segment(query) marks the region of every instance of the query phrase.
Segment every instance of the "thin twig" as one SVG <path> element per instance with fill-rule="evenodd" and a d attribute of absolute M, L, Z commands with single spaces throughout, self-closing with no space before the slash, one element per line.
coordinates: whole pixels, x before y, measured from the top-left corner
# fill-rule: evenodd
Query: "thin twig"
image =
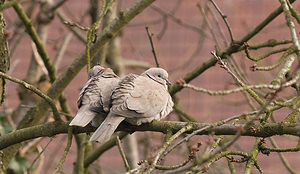
<path fill-rule="evenodd" d="M 84 167 L 86 168 L 93 162 L 99 158 L 99 156 L 100 156 L 105 152 L 116 145 L 117 142 L 116 142 L 115 138 L 111 138 L 110 140 L 105 143 L 101 146 L 94 150 L 93 153 L 90 154 L 85 158 L 84 163 Z M 127 134 L 128 136 L 128 133 L 123 131 L 118 134 L 119 138 L 119 139 L 123 139 Z"/>
<path fill-rule="evenodd" d="M 67 24 L 71 22 L 66 22 L 69 21 L 62 11 L 58 10 L 57 9 L 56 13 L 62 23 L 66 24 L 66 25 L 71 32 L 76 36 L 78 40 L 85 44 L 86 43 L 86 39 L 84 35 L 83 37 L 83 34 L 80 33 L 76 30 L 70 25 Z"/>
<path fill-rule="evenodd" d="M 53 11 L 54 11 L 63 5 L 67 0 L 58 0 L 60 1 L 56 1 L 52 6 L 51 4 L 50 10 Z"/>
<path fill-rule="evenodd" d="M 116 140 L 115 140 L 117 145 L 122 158 L 127 172 L 129 172 L 131 170 L 125 154 L 123 148 L 122 148 L 120 139 L 118 135 L 116 136 Z"/>
<path fill-rule="evenodd" d="M 55 69 L 45 48 L 45 47 L 37 33 L 34 27 L 33 28 L 33 23 L 29 17 L 28 17 L 20 3 L 15 3 L 13 6 L 20 19 L 21 19 L 25 27 L 27 32 L 30 36 L 32 40 L 35 44 L 37 48 L 37 50 L 41 57 L 48 72 L 50 78 L 50 82 L 53 83 L 56 78 Z"/>
<path fill-rule="evenodd" d="M 150 32 L 148 26 L 145 27 L 145 28 L 147 32 L 148 37 L 151 45 L 152 51 L 155 61 L 157 67 L 159 67 L 159 65 L 156 54 L 154 46 L 152 39 L 153 34 L 151 33 Z"/>
<path fill-rule="evenodd" d="M 249 48 L 248 44 L 245 44 L 245 51 L 247 58 L 248 58 L 253 61 L 257 62 L 266 58 L 274 54 L 275 54 L 287 51 L 289 49 L 287 48 L 281 48 L 276 50 L 270 51 L 272 52 L 267 53 L 264 55 L 256 57 L 252 57 L 250 54 Z"/>
<path fill-rule="evenodd" d="M 165 156 L 176 147 L 185 141 L 187 141 L 193 136 L 200 133 L 208 130 L 214 127 L 220 126 L 230 121 L 237 119 L 245 118 L 247 115 L 251 115 L 255 114 L 256 116 L 257 112 L 255 111 L 250 113 L 245 114 L 241 114 L 230 117 L 213 124 L 205 126 L 199 129 L 194 131 L 190 134 L 177 142 L 177 143 L 173 145 L 165 151 L 163 155 Z"/>
<path fill-rule="evenodd" d="M 157 11 L 157 12 L 169 17 L 172 20 L 178 24 L 184 27 L 192 30 L 197 32 L 198 33 L 202 35 L 208 36 L 208 35 L 205 31 L 204 29 L 198 27 L 185 22 L 183 21 L 185 20 L 182 20 L 176 17 L 171 13 L 169 13 L 162 9 L 154 5 L 149 6 L 154 10 Z"/>
<path fill-rule="evenodd" d="M 109 6 L 115 1 L 111 1 L 108 3 L 105 1 L 107 0 L 103 0 L 103 3 L 101 12 L 97 20 L 91 27 L 88 31 L 87 38 L 86 48 L 87 64 L 87 71 L 89 71 L 91 67 L 90 63 L 91 63 L 90 46 L 91 43 L 96 41 L 96 32 L 98 29 L 101 23 L 104 16 L 107 12 L 109 8 Z"/>
<path fill-rule="evenodd" d="M 220 45 L 216 35 L 211 24 L 210 23 L 206 14 L 207 14 L 204 10 L 204 9 L 199 2 L 198 4 L 197 2 L 197 7 L 198 7 L 204 19 L 205 23 L 207 26 L 216 45 L 216 47 L 219 51 L 220 47 Z"/>
<path fill-rule="evenodd" d="M 156 164 L 155 169 L 162 170 L 172 170 L 183 167 L 184 166 L 191 161 L 190 159 L 186 159 L 186 160 L 179 164 L 171 166 L 167 166 L 157 165 Z"/>
<path fill-rule="evenodd" d="M 233 45 L 234 41 L 233 35 L 231 29 L 231 28 L 228 21 L 227 20 L 227 16 L 223 14 L 219 7 L 217 5 L 214 1 L 215 0 L 210 0 L 210 1 L 216 9 L 221 16 L 224 21 L 226 25 L 231 39 L 231 42 Z"/>
<path fill-rule="evenodd" d="M 227 90 L 211 90 L 195 86 L 191 84 L 184 84 L 182 85 L 183 87 L 192 89 L 198 92 L 201 92 L 206 93 L 210 95 L 226 95 L 239 92 L 244 91 L 247 89 L 264 89 L 264 88 L 272 90 L 278 90 L 281 88 L 283 88 L 291 86 L 297 82 L 299 80 L 300 76 L 300 71 L 298 70 L 292 80 L 286 82 L 281 85 L 271 84 L 266 84 L 250 85 L 233 89 Z"/>
<path fill-rule="evenodd" d="M 55 102 L 55 101 L 51 100 L 53 99 L 43 93 L 38 89 L 34 86 L 16 78 L 10 76 L 2 72 L 0 72 L 0 76 L 11 81 L 19 84 L 33 92 L 45 100 L 50 106 L 52 108 L 54 117 L 56 121 L 61 121 L 60 115 L 56 107 Z"/>
<path fill-rule="evenodd" d="M 83 31 L 89 31 L 89 28 L 81 25 L 79 23 L 75 22 L 71 22 L 64 20 L 63 23 L 68 26 L 73 27 L 75 27 Z"/>
<path fill-rule="evenodd" d="M 269 154 L 271 152 L 299 152 L 300 150 L 300 145 L 298 145 L 294 148 L 270 148 L 266 147 L 266 145 L 264 143 L 260 142 L 261 143 L 257 146 L 259 146 L 259 150 L 265 154 Z"/>
<path fill-rule="evenodd" d="M 286 19 L 288 27 L 289 27 L 293 43 L 297 48 L 297 56 L 299 61 L 300 59 L 300 45 L 298 40 L 297 33 L 295 29 L 295 25 L 292 19 L 292 16 L 290 11 L 289 8 L 288 4 L 286 0 L 279 0 L 283 9 Z"/>
<path fill-rule="evenodd" d="M 229 42 L 228 44 L 225 34 L 223 30 L 223 28 L 220 24 L 219 20 L 216 15 L 215 13 L 208 4 L 206 4 L 207 12 L 211 14 L 215 22 L 216 27 L 219 32 L 221 36 L 218 38 L 222 38 L 219 40 L 222 40 L 224 45 L 224 46 L 228 47 L 229 46 Z"/>
<path fill-rule="evenodd" d="M 152 172 L 159 161 L 161 157 L 173 141 L 176 139 L 185 132 L 190 130 L 191 128 L 192 130 L 192 126 L 189 123 L 188 125 L 179 130 L 179 131 L 169 138 L 168 141 L 163 144 L 163 145 L 158 151 L 154 159 L 153 160 L 152 164 L 150 165 L 148 169 L 145 173 L 146 174 L 150 174 Z"/>
<path fill-rule="evenodd" d="M 54 137 L 51 137 L 47 144 L 45 146 L 35 159 L 33 161 L 31 165 L 28 169 L 27 172 L 30 173 L 30 171 L 33 167 L 33 166 L 35 163 L 46 149 L 51 142 L 52 142 L 53 138 Z"/>
<path fill-rule="evenodd" d="M 249 154 L 245 152 L 239 151 L 229 150 L 231 151 L 220 152 L 222 153 L 220 153 L 207 164 L 207 168 L 208 167 L 219 160 L 224 157 L 226 157 L 230 155 L 230 156 L 232 155 L 236 155 L 241 156 L 246 159 L 249 157 Z M 200 160 L 197 161 L 200 162 Z"/>
<path fill-rule="evenodd" d="M 265 104 L 264 103 L 262 99 L 260 99 L 260 98 L 253 90 L 249 89 L 247 89 L 245 84 L 232 72 L 226 64 L 220 57 L 216 55 L 216 53 L 212 51 L 211 53 L 217 60 L 221 65 L 221 67 L 225 69 L 234 79 L 240 86 L 246 88 L 246 90 L 249 94 L 251 96 L 258 102 L 261 106 Z"/>
<path fill-rule="evenodd" d="M 60 171 L 61 168 L 66 159 L 66 157 L 69 152 L 72 142 L 72 136 L 73 128 L 71 125 L 68 129 L 68 139 L 66 147 L 64 151 L 64 153 L 54 172 L 52 173 L 55 174 Z"/>
<path fill-rule="evenodd" d="M 282 162 L 288 171 L 292 174 L 296 174 L 296 173 L 293 168 L 292 168 L 287 160 L 284 155 L 280 152 L 278 152 L 278 154 Z M 278 146 L 274 139 L 271 137 L 269 139 L 271 143 L 274 148 L 278 148 Z"/>
<path fill-rule="evenodd" d="M 64 40 L 61 46 L 60 47 L 60 48 L 57 55 L 56 56 L 54 63 L 53 63 L 55 68 L 58 69 L 61 61 L 68 45 L 73 35 L 70 31 L 64 38 Z"/>
<path fill-rule="evenodd" d="M 184 120 L 187 121 L 193 122 L 197 122 L 197 120 L 190 115 L 183 111 L 178 104 L 179 103 L 175 104 L 173 108 L 174 108 L 174 109 L 178 114 L 182 115 L 183 118 L 184 116 Z"/>
<path fill-rule="evenodd" d="M 163 26 L 161 30 L 157 36 L 158 40 L 160 40 L 162 38 L 166 31 L 168 26 L 168 16 L 164 14 L 162 14 L 162 20 Z M 183 0 L 178 0 L 174 7 L 173 8 L 169 13 L 170 14 L 174 15 L 176 11 L 177 11 L 181 4 Z M 150 24 L 148 23 L 147 23 L 148 25 Z"/>

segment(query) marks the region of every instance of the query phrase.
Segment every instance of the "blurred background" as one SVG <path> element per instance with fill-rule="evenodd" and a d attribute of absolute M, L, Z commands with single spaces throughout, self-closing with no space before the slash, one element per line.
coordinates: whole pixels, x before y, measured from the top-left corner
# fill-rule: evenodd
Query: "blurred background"
<path fill-rule="evenodd" d="M 210 1 L 201 1 L 179 0 L 168 1 L 158 0 L 147 8 L 122 29 L 119 36 L 120 42 L 120 59 L 113 63 L 107 62 L 106 66 L 117 67 L 121 64 L 126 65 L 123 74 L 143 72 L 145 68 L 155 65 L 152 51 L 145 27 L 148 26 L 153 36 L 153 41 L 160 66 L 169 71 L 169 78 L 173 84 L 198 66 L 212 58 L 210 52 L 216 50 L 216 45 L 219 50 L 224 50 L 230 45 L 230 38 L 226 25 Z M 65 19 L 61 20 L 55 12 L 53 20 L 48 26 L 48 35 L 45 39 L 45 46 L 51 60 L 57 62 L 57 72 L 58 77 L 65 69 L 86 47 L 84 42 L 69 31 L 69 26 L 77 31 L 85 40 L 87 32 L 73 25 L 78 24 L 83 27 L 90 27 L 92 20 L 90 13 L 93 1 L 67 0 L 56 11 L 65 14 Z M 188 114 L 194 117 L 200 123 L 212 123 L 239 114 L 253 111 L 242 92 L 223 96 L 211 96 L 206 93 L 196 92 L 186 87 L 177 94 L 181 108 Z M 266 17 L 280 6 L 280 1 L 256 0 L 214 0 L 226 16 L 235 40 L 239 40 L 263 21 Z M 29 36 L 24 32 L 24 28 L 12 7 L 2 11 L 6 22 L 6 28 L 12 36 L 8 41 L 11 50 L 10 69 L 7 73 L 19 79 L 27 79 L 32 55 L 32 44 Z M 282 54 L 275 54 L 262 61 L 257 63 L 248 59 L 244 51 L 240 51 L 231 56 L 244 74 L 250 84 L 269 84 L 278 70 L 268 71 L 251 71 L 250 67 L 256 64 L 260 66 L 275 64 Z M 216 65 L 206 71 L 189 83 L 196 86 L 212 90 L 219 90 L 232 89 L 236 87 L 234 79 L 223 69 Z M 266 42 L 271 39 L 282 40 L 291 38 L 289 29 L 286 24 L 284 14 L 282 13 L 247 43 L 251 45 Z M 44 161 L 39 172 L 52 173 L 63 153 L 67 140 L 67 135 L 57 135 L 45 150 L 39 161 Z M 7 81 L 6 98 L 0 109 L 10 116 L 20 106 L 27 109 L 36 102 L 22 104 L 18 84 Z M 102 155 L 97 161 L 104 173 L 125 173 L 125 167 L 116 146 Z M 87 71 L 85 66 L 64 91 L 72 114 L 75 115 L 77 111 L 77 100 L 80 90 L 87 81 Z M 289 173 L 276 152 L 267 156 L 260 153 L 257 159 L 264 173 Z M 65 173 L 72 173 L 77 151 L 74 141 L 66 160 L 61 170 Z M 255 137 L 242 137 L 231 148 L 249 152 L 254 144 Z M 300 172 L 299 160 L 300 156 L 296 151 L 283 154 L 295 172 Z M 297 142 L 294 137 L 287 136 L 283 137 L 274 137 L 280 148 L 296 146 Z M 227 164 L 226 159 L 222 159 L 211 168 L 210 173 L 230 173 Z M 285 118 L 290 111 L 289 108 L 283 108 L 273 113 L 275 120 L 280 121 Z M 116 10 L 125 9 L 135 1 L 129 0 L 116 0 Z M 32 11 L 31 18 L 35 26 L 38 22 L 37 18 L 40 8 L 38 0 Z M 273 50 L 274 48 L 270 47 L 251 51 L 252 56 L 260 56 Z M 195 143 L 201 141 L 205 144 L 211 140 L 211 136 L 196 136 L 191 140 Z M 142 141 L 145 134 L 153 136 L 161 136 L 161 133 L 137 132 L 138 140 Z M 184 158 L 174 154 L 169 159 L 169 164 L 175 164 Z M 62 59 L 57 61 L 58 53 L 64 44 L 68 39 Z M 39 145 L 39 150 L 47 145 L 50 138 L 41 138 Z M 245 163 L 235 163 L 237 173 L 242 173 Z M 21 1 L 25 10 L 31 8 L 33 1 Z M 149 151 L 155 151 L 160 144 L 159 140 L 150 145 Z M 148 159 L 141 147 L 139 153 L 139 160 Z M 179 120 L 177 114 L 173 113 L 164 120 Z M 42 85 L 43 79 L 39 78 L 37 85 L 48 89 L 50 84 Z M 286 93 L 279 93 L 283 98 L 291 95 L 288 88 Z M 37 152 L 31 153 L 29 163 L 37 156 Z M 93 165 L 90 170 L 94 174 L 99 168 Z M 299 11 L 299 2 L 294 2 L 293 7 Z M 252 173 L 259 173 L 258 169 L 253 169 Z M 101 1 L 98 6 L 101 12 Z M 210 25 L 205 22 L 205 18 L 209 21 Z M 212 29 L 216 35 L 210 34 Z M 296 29 L 297 33 L 299 26 L 297 23 Z M 214 41 L 217 36 L 218 44 Z"/>

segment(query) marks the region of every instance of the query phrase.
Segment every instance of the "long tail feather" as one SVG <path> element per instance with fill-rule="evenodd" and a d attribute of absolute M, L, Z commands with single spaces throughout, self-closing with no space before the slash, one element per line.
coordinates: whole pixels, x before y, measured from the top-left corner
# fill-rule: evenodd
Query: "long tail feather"
<path fill-rule="evenodd" d="M 88 106 L 82 106 L 78 111 L 76 115 L 73 119 L 69 125 L 72 126 L 79 126 L 84 127 L 90 122 L 91 122 L 96 115 L 96 113 L 89 110 Z"/>
<path fill-rule="evenodd" d="M 110 139 L 110 138 L 118 126 L 125 118 L 123 117 L 118 116 L 114 114 L 109 113 L 108 115 L 101 125 L 99 126 L 90 139 L 90 141 L 95 141 L 101 143 L 103 143 Z"/>

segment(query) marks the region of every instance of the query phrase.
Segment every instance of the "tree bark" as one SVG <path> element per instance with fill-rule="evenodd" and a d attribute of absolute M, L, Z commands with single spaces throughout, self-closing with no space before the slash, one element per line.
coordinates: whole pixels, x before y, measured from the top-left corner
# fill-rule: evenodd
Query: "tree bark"
<path fill-rule="evenodd" d="M 0 13 L 0 71 L 5 73 L 9 68 L 10 62 L 9 50 L 8 47 L 7 38 L 9 34 L 5 30 L 5 21 L 3 17 L 2 13 Z M 2 104 L 4 100 L 5 88 L 5 82 L 4 78 L 0 78 L 0 105 Z M 0 5 L 4 4 L 4 0 L 0 0 Z"/>

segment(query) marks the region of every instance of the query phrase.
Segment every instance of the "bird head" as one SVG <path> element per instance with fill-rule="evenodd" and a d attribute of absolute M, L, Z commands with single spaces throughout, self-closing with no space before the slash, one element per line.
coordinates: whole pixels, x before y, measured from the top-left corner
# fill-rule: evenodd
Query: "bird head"
<path fill-rule="evenodd" d="M 171 85 L 171 83 L 168 79 L 168 75 L 167 71 L 161 68 L 151 68 L 147 70 L 140 75 L 145 76 L 146 76 L 159 83 L 165 85 Z"/>
<path fill-rule="evenodd" d="M 99 66 L 101 65 L 95 65 L 94 67 L 89 70 L 88 75 L 88 79 L 90 79 L 99 73 L 99 72 L 104 70 L 106 68 Z"/>

